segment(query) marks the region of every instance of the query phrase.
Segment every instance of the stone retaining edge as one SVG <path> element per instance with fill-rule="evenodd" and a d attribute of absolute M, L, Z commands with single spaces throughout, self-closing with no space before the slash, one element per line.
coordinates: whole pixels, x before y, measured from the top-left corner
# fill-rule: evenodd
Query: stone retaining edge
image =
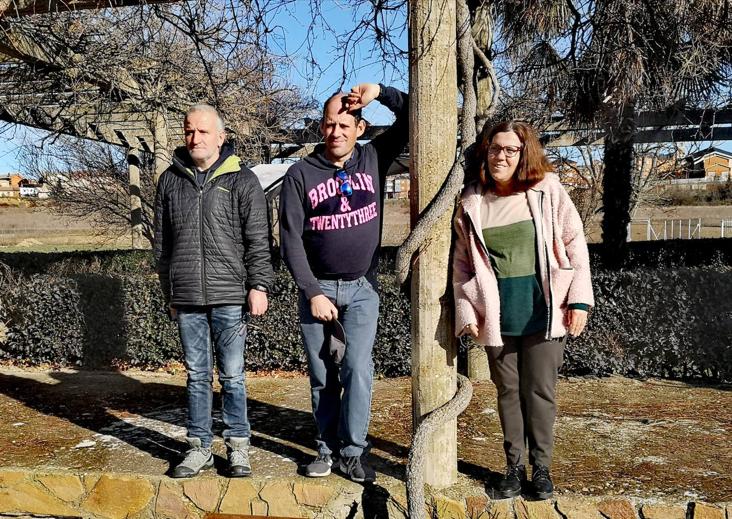
<path fill-rule="evenodd" d="M 0 468 L 0 518 L 44 516 L 93 519 L 199 519 L 211 514 L 277 516 L 281 518 L 310 518 L 317 519 L 355 517 L 406 518 L 406 498 L 403 486 L 387 490 L 378 486 L 367 488 L 342 480 L 330 480 L 326 483 L 303 479 L 234 479 L 201 477 L 185 480 L 178 480 L 165 477 L 145 477 L 131 474 L 52 472 Z M 593 497 L 565 494 L 552 500 L 532 501 L 519 498 L 508 500 L 490 500 L 483 494 L 454 499 L 434 492 L 428 497 L 429 517 L 443 519 L 732 519 L 732 503 L 711 503 L 692 501 L 683 504 L 618 496 Z"/>

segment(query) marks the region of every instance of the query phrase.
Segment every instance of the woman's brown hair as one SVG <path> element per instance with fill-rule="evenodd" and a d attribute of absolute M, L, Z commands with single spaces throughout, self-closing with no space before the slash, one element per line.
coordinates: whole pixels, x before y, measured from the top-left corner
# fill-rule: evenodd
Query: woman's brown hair
<path fill-rule="evenodd" d="M 489 189 L 495 187 L 495 183 L 488 170 L 488 152 L 493 138 L 497 133 L 508 132 L 515 132 L 522 144 L 519 159 L 516 170 L 512 178 L 512 188 L 514 192 L 525 191 L 543 179 L 547 173 L 553 171 L 553 167 L 546 157 L 542 146 L 538 138 L 536 130 L 528 124 L 518 121 L 503 121 L 489 128 L 484 128 L 481 133 L 479 146 L 477 152 L 479 163 L 479 172 L 481 184 Z"/>

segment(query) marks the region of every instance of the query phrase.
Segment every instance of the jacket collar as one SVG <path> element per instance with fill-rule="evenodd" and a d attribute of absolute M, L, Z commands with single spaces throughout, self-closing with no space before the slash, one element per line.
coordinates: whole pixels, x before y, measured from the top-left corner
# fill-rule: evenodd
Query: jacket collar
<path fill-rule="evenodd" d="M 479 181 L 475 181 L 465 186 L 461 199 L 461 203 L 465 212 L 471 214 L 471 217 L 479 216 L 479 210 L 483 192 L 483 188 Z"/>
<path fill-rule="evenodd" d="M 548 172 L 543 179 L 529 189 L 529 191 L 547 192 L 551 183 L 558 181 L 558 178 L 556 174 L 552 172 Z"/>
<path fill-rule="evenodd" d="M 465 212 L 471 215 L 474 221 L 480 221 L 480 209 L 483 193 L 483 187 L 479 181 L 474 181 L 465 186 L 461 198 L 461 203 Z M 527 195 L 531 192 L 540 193 L 546 193 L 551 183 L 556 180 L 554 173 L 548 173 L 543 179 L 527 190 Z"/>
<path fill-rule="evenodd" d="M 209 180 L 224 174 L 236 172 L 240 170 L 240 159 L 235 155 L 233 146 L 226 141 L 221 148 L 219 157 L 213 165 L 209 169 Z M 196 174 L 196 170 L 186 146 L 181 146 L 175 150 L 172 162 L 175 169 L 195 180 Z"/>

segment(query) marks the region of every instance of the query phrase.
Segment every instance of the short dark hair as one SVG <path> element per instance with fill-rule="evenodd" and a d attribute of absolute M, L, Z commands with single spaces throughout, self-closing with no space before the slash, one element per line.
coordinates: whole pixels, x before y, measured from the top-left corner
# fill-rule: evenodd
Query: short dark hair
<path fill-rule="evenodd" d="M 495 187 L 495 183 L 488 170 L 488 151 L 494 137 L 497 133 L 512 132 L 517 135 L 522 144 L 519 162 L 513 177 L 512 188 L 514 192 L 525 191 L 543 179 L 547 173 L 553 171 L 553 167 L 545 155 L 543 147 L 540 142 L 536 130 L 528 124 L 520 121 L 511 120 L 500 122 L 489 128 L 485 126 L 478 141 L 477 157 L 479 164 L 480 183 L 489 188 Z"/>
<path fill-rule="evenodd" d="M 352 110 L 354 111 L 348 111 L 346 108 L 346 101 L 348 97 L 348 94 L 343 92 L 337 92 L 332 95 L 324 102 L 322 110 L 322 115 L 321 117 L 324 121 L 325 117 L 325 113 L 328 106 L 330 104 L 336 100 L 340 101 L 342 108 L 354 117 L 357 123 L 363 119 L 362 113 L 362 109 Z"/>

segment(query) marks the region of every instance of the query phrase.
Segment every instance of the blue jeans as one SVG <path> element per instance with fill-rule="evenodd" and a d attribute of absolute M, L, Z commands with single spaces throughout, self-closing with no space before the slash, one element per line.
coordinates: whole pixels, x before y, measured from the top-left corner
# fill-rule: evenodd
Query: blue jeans
<path fill-rule="evenodd" d="M 302 334 L 309 366 L 312 407 L 318 433 L 316 439 L 319 454 L 338 452 L 343 456 L 360 456 L 368 444 L 366 440 L 370 416 L 373 376 L 372 350 L 376 333 L 379 308 L 378 295 L 367 279 L 363 277 L 352 281 L 318 280 L 324 295 L 334 301 L 339 311 L 339 321 L 343 324 L 347 346 L 341 366 L 335 364 L 329 353 L 330 328 L 328 324 L 313 318 L 310 309 L 310 303 L 301 292 L 299 307 Z"/>
<path fill-rule="evenodd" d="M 214 353 L 217 361 L 219 378 L 222 388 L 222 415 L 224 426 L 223 437 L 250 437 L 250 427 L 247 417 L 246 394 L 244 371 L 244 351 L 246 331 L 241 305 L 225 305 L 223 306 L 204 306 L 182 307 L 177 309 L 178 323 L 188 377 L 187 382 L 188 410 L 187 437 L 200 438 L 203 447 L 210 447 L 213 439 L 212 425 L 213 375 Z"/>

